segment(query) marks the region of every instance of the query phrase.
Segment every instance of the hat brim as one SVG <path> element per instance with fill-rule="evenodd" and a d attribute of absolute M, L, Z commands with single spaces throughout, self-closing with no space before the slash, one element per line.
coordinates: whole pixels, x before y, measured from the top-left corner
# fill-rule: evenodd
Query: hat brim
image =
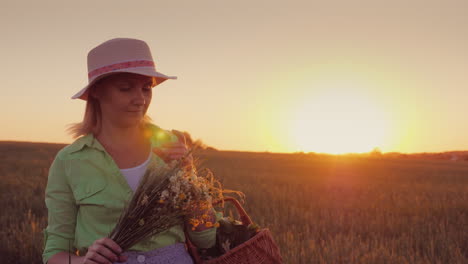
<path fill-rule="evenodd" d="M 177 77 L 175 76 L 170 76 L 160 73 L 156 71 L 155 72 L 153 68 L 143 68 L 139 67 L 141 68 L 115 70 L 111 72 L 103 74 L 94 79 L 90 81 L 88 85 L 87 85 L 77 93 L 70 98 L 73 99 L 81 99 L 86 101 L 88 97 L 88 91 L 91 86 L 99 80 L 103 78 L 111 75 L 117 73 L 124 73 L 122 72 L 133 73 L 148 76 L 157 78 L 156 79 L 156 86 L 168 79 L 177 79 Z"/>

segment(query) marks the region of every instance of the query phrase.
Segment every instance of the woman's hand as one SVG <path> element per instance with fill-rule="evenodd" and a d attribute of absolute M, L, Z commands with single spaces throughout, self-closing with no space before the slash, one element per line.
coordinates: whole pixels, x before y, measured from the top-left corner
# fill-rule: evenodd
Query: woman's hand
<path fill-rule="evenodd" d="M 164 143 L 159 147 L 153 149 L 153 152 L 163 159 L 167 163 L 173 160 L 176 160 L 184 156 L 188 152 L 188 148 L 186 143 L 186 139 L 183 133 L 176 130 L 171 131 L 180 139 L 176 142 L 168 142 Z M 186 157 L 184 165 L 192 164 L 193 158 L 191 154 Z"/>
<path fill-rule="evenodd" d="M 104 264 L 111 264 L 115 262 L 125 262 L 129 257 L 122 255 L 121 256 L 122 250 L 119 245 L 109 238 L 105 237 L 95 241 L 88 249 L 86 254 L 83 259 L 83 264 L 97 264 L 95 263 Z"/>

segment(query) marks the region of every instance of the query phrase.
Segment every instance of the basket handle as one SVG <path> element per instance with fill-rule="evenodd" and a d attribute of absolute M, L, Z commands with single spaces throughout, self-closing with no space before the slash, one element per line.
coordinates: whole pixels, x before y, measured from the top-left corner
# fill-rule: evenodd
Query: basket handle
<path fill-rule="evenodd" d="M 230 202 L 233 203 L 237 210 L 241 219 L 243 225 L 246 226 L 247 226 L 253 223 L 250 217 L 242 206 L 238 200 L 233 197 L 225 197 L 222 199 L 226 202 Z M 217 202 L 212 205 L 216 205 L 222 202 L 220 201 Z"/>

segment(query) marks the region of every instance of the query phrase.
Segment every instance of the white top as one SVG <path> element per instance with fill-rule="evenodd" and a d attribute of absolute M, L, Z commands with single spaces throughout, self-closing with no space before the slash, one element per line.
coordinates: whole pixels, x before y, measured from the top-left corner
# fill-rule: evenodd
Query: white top
<path fill-rule="evenodd" d="M 145 172 L 149 162 L 151 158 L 151 152 L 150 150 L 150 154 L 146 161 L 136 167 L 124 169 L 120 169 L 121 172 L 125 177 L 129 185 L 134 192 L 138 186 L 140 180 L 143 176 Z"/>

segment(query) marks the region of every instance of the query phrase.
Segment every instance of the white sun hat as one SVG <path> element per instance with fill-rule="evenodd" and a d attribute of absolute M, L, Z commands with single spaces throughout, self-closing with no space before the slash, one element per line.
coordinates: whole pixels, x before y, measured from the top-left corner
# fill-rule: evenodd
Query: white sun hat
<path fill-rule="evenodd" d="M 88 84 L 70 99 L 78 99 L 87 100 L 88 96 L 88 89 L 98 80 L 113 73 L 124 72 L 139 74 L 147 76 L 151 76 L 156 78 L 156 86 L 168 79 L 177 79 L 177 76 L 168 76 L 156 71 L 155 63 L 152 57 L 150 49 L 146 42 L 137 39 L 125 38 L 116 38 L 107 41 L 90 50 L 87 57 L 88 77 Z"/>

